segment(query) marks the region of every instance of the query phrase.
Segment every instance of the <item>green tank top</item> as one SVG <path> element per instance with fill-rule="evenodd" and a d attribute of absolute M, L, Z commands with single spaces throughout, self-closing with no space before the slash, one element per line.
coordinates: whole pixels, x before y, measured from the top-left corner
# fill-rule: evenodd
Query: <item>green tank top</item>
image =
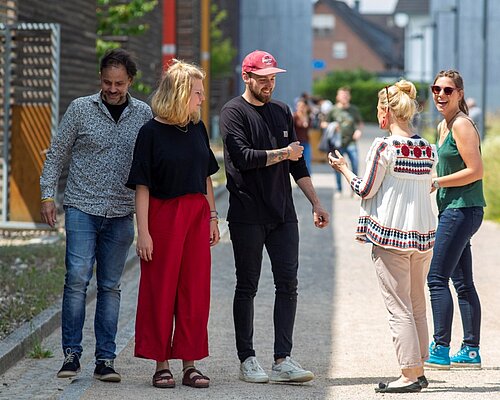
<path fill-rule="evenodd" d="M 483 193 L 483 189 L 482 180 L 478 180 L 464 186 L 454 187 L 439 188 L 437 194 L 437 205 L 440 212 L 450 208 L 461 208 L 477 206 L 485 207 L 486 205 Z M 459 153 L 456 143 L 450 130 L 442 145 L 438 147 L 438 163 L 436 167 L 437 171 L 438 177 L 448 175 L 461 170 L 465 168 L 465 164 Z"/>

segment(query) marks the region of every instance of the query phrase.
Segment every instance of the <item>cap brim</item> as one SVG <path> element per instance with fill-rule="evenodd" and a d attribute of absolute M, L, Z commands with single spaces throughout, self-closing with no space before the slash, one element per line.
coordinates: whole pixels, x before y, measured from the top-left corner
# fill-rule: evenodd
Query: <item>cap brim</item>
<path fill-rule="evenodd" d="M 263 76 L 279 73 L 283 73 L 287 71 L 286 70 L 275 67 L 271 67 L 267 68 L 260 69 L 253 71 L 249 71 L 252 73 L 256 75 Z"/>

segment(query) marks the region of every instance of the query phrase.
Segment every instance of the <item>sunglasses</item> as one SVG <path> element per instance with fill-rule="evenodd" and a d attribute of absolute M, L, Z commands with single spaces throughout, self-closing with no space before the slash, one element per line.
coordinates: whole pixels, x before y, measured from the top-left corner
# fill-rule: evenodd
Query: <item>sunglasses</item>
<path fill-rule="evenodd" d="M 454 92 L 452 91 L 458 90 L 458 88 L 450 87 L 443 87 L 436 85 L 432 85 L 431 87 L 430 85 L 431 92 L 436 95 L 440 94 L 441 92 L 442 91 L 443 91 L 445 95 L 449 96 Z"/>

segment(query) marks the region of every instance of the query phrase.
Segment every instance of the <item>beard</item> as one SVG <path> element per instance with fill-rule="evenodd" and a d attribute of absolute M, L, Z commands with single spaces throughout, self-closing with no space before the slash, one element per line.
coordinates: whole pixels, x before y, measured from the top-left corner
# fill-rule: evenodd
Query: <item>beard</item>
<path fill-rule="evenodd" d="M 271 101 L 272 95 L 272 89 L 269 95 L 258 92 L 251 86 L 250 84 L 249 89 L 254 98 L 261 102 L 265 104 Z"/>

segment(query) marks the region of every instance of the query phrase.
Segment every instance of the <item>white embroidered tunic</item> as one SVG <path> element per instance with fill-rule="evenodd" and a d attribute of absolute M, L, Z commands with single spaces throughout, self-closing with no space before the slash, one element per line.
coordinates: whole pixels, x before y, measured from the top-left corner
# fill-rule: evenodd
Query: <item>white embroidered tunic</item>
<path fill-rule="evenodd" d="M 430 193 L 432 173 L 436 160 L 436 152 L 426 140 L 418 136 L 410 138 L 399 136 L 392 136 L 375 139 L 367 156 L 365 173 L 363 178 L 356 177 L 351 180 L 351 187 L 362 199 L 356 235 L 356 239 L 365 242 L 370 242 L 381 247 L 402 250 L 415 250 L 422 252 L 430 250 L 434 244 L 437 220 L 432 209 Z"/>

